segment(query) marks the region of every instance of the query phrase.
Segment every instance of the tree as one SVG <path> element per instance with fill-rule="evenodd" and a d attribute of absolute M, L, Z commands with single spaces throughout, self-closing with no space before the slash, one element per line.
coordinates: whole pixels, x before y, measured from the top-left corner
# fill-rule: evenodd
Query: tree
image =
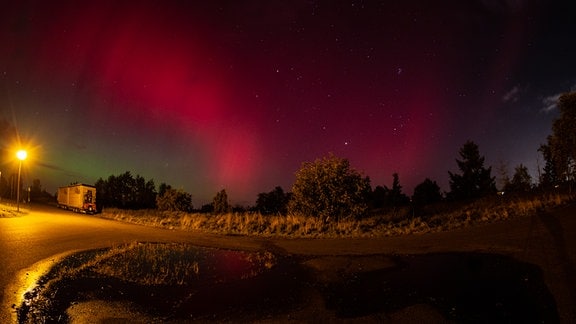
<path fill-rule="evenodd" d="M 126 171 L 125 173 L 120 175 L 116 177 L 117 182 L 117 186 L 119 195 L 118 196 L 119 200 L 120 208 L 131 209 L 135 209 L 134 202 L 136 199 L 136 185 L 135 180 L 130 171 Z"/>
<path fill-rule="evenodd" d="M 108 185 L 106 181 L 104 179 L 100 178 L 96 181 L 95 185 L 96 191 L 96 205 L 98 213 L 102 212 L 103 207 L 106 206 L 106 207 L 110 206 L 108 189 Z"/>
<path fill-rule="evenodd" d="M 192 196 L 188 193 L 181 189 L 175 190 L 177 189 L 168 188 L 170 189 L 165 190 L 164 193 L 156 198 L 156 204 L 158 209 L 164 211 L 176 211 L 191 212 L 193 208 L 192 203 Z"/>
<path fill-rule="evenodd" d="M 145 208 L 155 208 L 156 206 L 156 200 L 158 193 L 157 195 L 154 182 L 152 178 L 151 180 L 147 181 L 143 189 L 144 191 L 142 195 L 142 207 Z"/>
<path fill-rule="evenodd" d="M 256 202 L 256 208 L 260 213 L 265 214 L 287 214 L 287 207 L 289 199 L 289 195 L 284 193 L 283 189 L 278 185 L 274 190 L 268 193 L 259 193 Z"/>
<path fill-rule="evenodd" d="M 422 206 L 438 202 L 442 200 L 442 197 L 439 186 L 436 182 L 426 178 L 424 181 L 415 187 L 414 192 L 412 198 L 413 203 L 418 206 Z"/>
<path fill-rule="evenodd" d="M 505 188 L 505 192 L 529 192 L 532 187 L 532 179 L 528 171 L 527 167 L 521 164 L 515 168 L 515 172 L 512 179 L 509 183 Z"/>
<path fill-rule="evenodd" d="M 296 179 L 292 189 L 292 199 L 289 205 L 290 212 L 319 217 L 326 219 L 333 217 L 337 219 L 348 217 L 360 217 L 367 211 L 369 195 L 371 191 L 369 178 L 365 178 L 357 171 L 351 167 L 349 161 L 330 154 L 329 156 L 312 162 L 305 162 L 296 173 Z"/>
<path fill-rule="evenodd" d="M 402 192 L 402 186 L 400 185 L 398 173 L 393 173 L 393 181 L 392 188 L 389 192 L 388 202 L 391 207 L 396 207 L 401 205 L 405 205 L 409 203 L 409 198 L 403 193 Z"/>
<path fill-rule="evenodd" d="M 118 176 L 110 175 L 107 180 L 99 179 L 95 185 L 97 192 L 97 205 L 99 209 L 103 207 L 112 207 L 128 209 L 132 209 L 155 208 L 157 193 L 155 189 L 155 185 L 153 180 L 147 181 L 138 174 L 135 179 L 130 172 L 128 171 Z"/>
<path fill-rule="evenodd" d="M 217 214 L 224 214 L 230 212 L 231 209 L 230 205 L 228 201 L 228 197 L 226 192 L 224 188 L 219 192 L 218 192 L 214 198 L 213 203 L 214 213 Z"/>
<path fill-rule="evenodd" d="M 561 181 L 568 181 L 572 182 L 576 176 L 576 92 L 561 94 L 557 105 L 561 115 L 553 122 L 552 129 L 552 133 L 548 138 L 547 148 L 549 151 L 550 157 L 553 163 L 555 174 Z"/>
<path fill-rule="evenodd" d="M 383 186 L 377 185 L 371 193 L 370 198 L 370 207 L 374 209 L 379 209 L 385 207 L 389 191 L 389 189 L 385 186 Z"/>
<path fill-rule="evenodd" d="M 162 196 L 166 191 L 172 188 L 171 186 L 166 184 L 167 183 L 162 183 L 159 185 L 158 194 L 158 195 Z"/>
<path fill-rule="evenodd" d="M 491 167 L 485 168 L 484 165 L 485 158 L 480 155 L 478 147 L 473 141 L 467 141 L 460 150 L 459 154 L 462 160 L 455 159 L 462 174 L 454 174 L 448 171 L 450 178 L 450 186 L 451 190 L 448 196 L 452 199 L 458 200 L 480 198 L 496 191 L 495 178 L 491 176 Z"/>
<path fill-rule="evenodd" d="M 205 204 L 201 206 L 200 212 L 203 213 L 213 213 L 214 211 L 214 207 L 213 203 L 208 203 L 210 204 Z"/>
<path fill-rule="evenodd" d="M 35 201 L 36 200 L 39 198 L 40 198 L 42 191 L 41 183 L 39 179 L 33 179 L 32 185 L 30 189 L 30 193 L 31 199 Z"/>
<path fill-rule="evenodd" d="M 8 175 L 0 173 L 0 198 L 9 196 L 10 192 L 10 188 L 8 179 L 9 177 Z"/>
<path fill-rule="evenodd" d="M 539 177 L 539 182 L 540 186 L 545 187 L 551 187 L 555 185 L 559 180 L 556 174 L 556 170 L 555 169 L 551 151 L 550 146 L 546 144 L 542 144 L 538 150 L 543 156 L 545 163 L 543 171 Z"/>

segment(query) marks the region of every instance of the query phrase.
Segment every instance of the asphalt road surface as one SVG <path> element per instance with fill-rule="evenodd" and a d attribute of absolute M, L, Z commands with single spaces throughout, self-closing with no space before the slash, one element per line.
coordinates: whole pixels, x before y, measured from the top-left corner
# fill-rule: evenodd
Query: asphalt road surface
<path fill-rule="evenodd" d="M 89 215 L 77 214 L 50 206 L 36 205 L 31 207 L 29 212 L 19 217 L 0 218 L 0 288 L 0 298 L 2 302 L 0 310 L 0 323 L 9 323 L 11 306 L 9 295 L 14 292 L 6 292 L 6 287 L 15 280 L 16 274 L 22 269 L 28 268 L 38 262 L 66 252 L 99 248 L 137 241 L 158 242 L 187 242 L 205 246 L 236 248 L 250 250 L 261 249 L 260 241 L 235 237 L 235 238 L 189 232 L 164 230 L 129 224 L 104 219 Z"/>
<path fill-rule="evenodd" d="M 10 302 L 13 292 L 6 288 L 16 280 L 20 271 L 31 267 L 39 261 L 49 259 L 66 252 L 106 247 L 116 244 L 137 241 L 160 242 L 185 242 L 203 246 L 249 250 L 273 249 L 278 252 L 294 255 L 325 256 L 352 256 L 382 254 L 419 254 L 439 252 L 482 252 L 503 254 L 539 266 L 542 270 L 545 282 L 555 299 L 561 322 L 576 322 L 576 210 L 576 206 L 571 206 L 529 218 L 522 218 L 449 232 L 376 239 L 272 239 L 217 235 L 193 232 L 157 229 L 121 223 L 92 216 L 76 214 L 47 206 L 32 206 L 29 212 L 18 217 L 0 218 L 0 319 L 0 323 L 8 323 L 11 319 L 12 306 Z M 369 266 L 370 260 L 366 257 L 364 266 Z"/>

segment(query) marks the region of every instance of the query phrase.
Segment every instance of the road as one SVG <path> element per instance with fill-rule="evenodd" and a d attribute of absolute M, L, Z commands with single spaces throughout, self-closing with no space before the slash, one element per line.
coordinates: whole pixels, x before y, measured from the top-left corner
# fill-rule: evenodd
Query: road
<path fill-rule="evenodd" d="M 0 310 L 0 322 L 9 323 L 11 307 L 8 301 L 14 292 L 5 289 L 15 280 L 18 273 L 42 260 L 70 251 L 109 247 L 115 244 L 137 241 L 160 242 L 185 242 L 203 246 L 252 250 L 269 248 L 295 255 L 330 255 L 416 254 L 438 252 L 469 251 L 505 254 L 537 265 L 542 269 L 546 285 L 555 297 L 561 322 L 576 322 L 576 234 L 576 206 L 565 207 L 545 214 L 448 232 L 375 239 L 274 239 L 227 236 L 193 232 L 157 229 L 122 223 L 93 216 L 76 214 L 40 205 L 31 207 L 29 212 L 18 217 L 0 218 L 0 298 L 2 302 Z"/>
<path fill-rule="evenodd" d="M 93 249 L 112 246 L 116 244 L 127 243 L 137 241 L 160 242 L 188 242 L 204 246 L 223 247 L 253 250 L 262 248 L 260 241 L 242 238 L 223 237 L 215 235 L 157 229 L 141 226 L 122 223 L 93 216 L 72 213 L 49 206 L 38 205 L 31 208 L 30 212 L 19 217 L 0 218 L 0 298 L 2 302 L 0 312 L 0 323 L 8 323 L 10 307 L 7 303 L 8 295 L 14 292 L 5 292 L 6 288 L 14 279 L 19 270 L 28 268 L 38 262 L 69 251 Z"/>

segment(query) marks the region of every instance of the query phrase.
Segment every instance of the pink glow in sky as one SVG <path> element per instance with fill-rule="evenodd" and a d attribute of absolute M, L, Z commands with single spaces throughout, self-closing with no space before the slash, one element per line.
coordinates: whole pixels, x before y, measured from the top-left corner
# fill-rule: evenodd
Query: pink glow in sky
<path fill-rule="evenodd" d="M 243 109 L 243 103 L 235 102 L 229 91 L 234 85 L 226 68 L 219 59 L 216 50 L 205 45 L 203 38 L 167 18 L 158 23 L 154 8 L 145 8 L 133 11 L 127 7 L 122 15 L 107 7 L 95 7 L 68 14 L 39 34 L 43 41 L 38 69 L 50 75 L 55 70 L 75 71 L 81 79 L 86 74 L 95 88 L 90 97 L 108 104 L 100 105 L 92 103 L 82 108 L 91 122 L 104 125 L 114 115 L 113 125 L 120 129 L 128 125 L 138 128 L 138 133 L 145 138 L 152 135 L 163 124 L 168 123 L 177 129 L 170 141 L 188 140 L 193 143 L 199 143 L 193 148 L 208 162 L 202 168 L 207 170 L 215 183 L 223 187 L 256 189 L 252 184 L 259 155 L 258 136 L 241 122 L 228 118 L 232 109 Z M 54 46 L 54 35 L 60 35 L 58 46 Z M 252 115 L 241 118 L 254 118 L 259 116 Z"/>
<path fill-rule="evenodd" d="M 458 148 L 468 139 L 475 140 L 491 165 L 503 160 L 512 167 L 523 162 L 535 175 L 539 144 L 545 141 L 554 113 L 542 113 L 542 100 L 576 85 L 576 67 L 566 61 L 576 50 L 561 35 L 575 28 L 562 6 L 525 3 L 516 6 L 504 1 L 496 5 L 481 1 L 467 2 L 444 0 L 433 5 L 425 1 L 386 2 L 372 1 L 263 1 L 195 3 L 149 0 L 119 4 L 115 1 L 73 2 L 31 2 L 11 4 L 0 15 L 0 57 L 2 118 L 16 122 L 21 133 L 30 135 L 43 148 L 41 160 L 54 169 L 30 168 L 30 178 L 39 178 L 49 190 L 75 181 L 88 182 L 129 171 L 191 192 L 195 206 L 210 200 L 223 187 L 233 202 L 252 204 L 259 192 L 267 192 L 279 185 L 289 191 L 300 164 L 332 153 L 345 158 L 372 180 L 372 185 L 390 185 L 396 171 L 407 194 L 428 176 L 447 190 L 447 170 L 455 171 Z"/>

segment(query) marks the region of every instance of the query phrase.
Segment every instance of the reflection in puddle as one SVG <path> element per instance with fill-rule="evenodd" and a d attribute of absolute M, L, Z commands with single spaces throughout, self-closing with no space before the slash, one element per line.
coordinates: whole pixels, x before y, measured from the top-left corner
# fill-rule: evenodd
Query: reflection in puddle
<path fill-rule="evenodd" d="M 278 272 L 284 263 L 268 251 L 251 252 L 206 248 L 183 244 L 159 244 L 145 243 L 76 253 L 56 264 L 39 280 L 36 288 L 26 295 L 17 312 L 19 321 L 28 323 L 69 320 L 66 309 L 79 304 L 87 305 L 89 301 L 101 301 L 123 305 L 135 305 L 132 313 L 146 313 L 161 321 L 175 316 L 181 318 L 200 318 L 210 316 L 214 313 L 224 313 L 229 309 L 244 307 L 250 304 L 255 306 L 267 305 L 272 308 L 283 308 L 289 298 L 271 298 L 268 293 L 272 289 L 291 292 L 292 279 Z M 269 285 L 269 281 L 277 280 L 278 284 Z M 241 290 L 247 293 L 234 293 Z"/>
<path fill-rule="evenodd" d="M 44 287 L 35 291 L 19 308 L 19 322 L 36 322 L 81 320 L 82 316 L 106 320 L 139 318 L 144 322 L 184 321 L 188 320 L 247 321 L 261 320 L 280 321 L 337 321 L 345 319 L 358 319 L 363 321 L 394 320 L 398 314 L 410 315 L 414 309 L 425 317 L 434 315 L 444 319 L 468 322 L 558 322 L 558 316 L 553 299 L 543 282 L 541 272 L 537 267 L 500 255 L 471 253 L 453 253 L 407 256 L 361 256 L 323 257 L 301 260 L 297 257 L 278 257 L 269 252 L 249 252 L 203 248 L 184 244 L 133 244 L 128 246 L 106 250 L 81 252 L 70 256 L 52 268 L 47 276 L 40 280 Z"/>
<path fill-rule="evenodd" d="M 396 267 L 362 273 L 345 274 L 339 281 L 325 284 L 322 290 L 327 301 L 327 307 L 337 313 L 338 317 L 354 318 L 384 311 L 388 313 L 418 304 L 427 304 L 439 310 L 446 318 L 467 322 L 558 322 L 558 315 L 553 297 L 543 282 L 542 274 L 538 267 L 502 255 L 471 253 L 446 253 L 395 257 Z"/>
<path fill-rule="evenodd" d="M 104 276 L 117 278 L 129 282 L 145 285 L 193 285 L 210 282 L 224 282 L 249 278 L 271 268 L 276 262 L 275 256 L 268 252 L 251 252 L 203 248 L 186 244 L 168 244 L 136 243 L 127 246 L 117 247 L 97 257 L 92 263 L 91 270 Z"/>

